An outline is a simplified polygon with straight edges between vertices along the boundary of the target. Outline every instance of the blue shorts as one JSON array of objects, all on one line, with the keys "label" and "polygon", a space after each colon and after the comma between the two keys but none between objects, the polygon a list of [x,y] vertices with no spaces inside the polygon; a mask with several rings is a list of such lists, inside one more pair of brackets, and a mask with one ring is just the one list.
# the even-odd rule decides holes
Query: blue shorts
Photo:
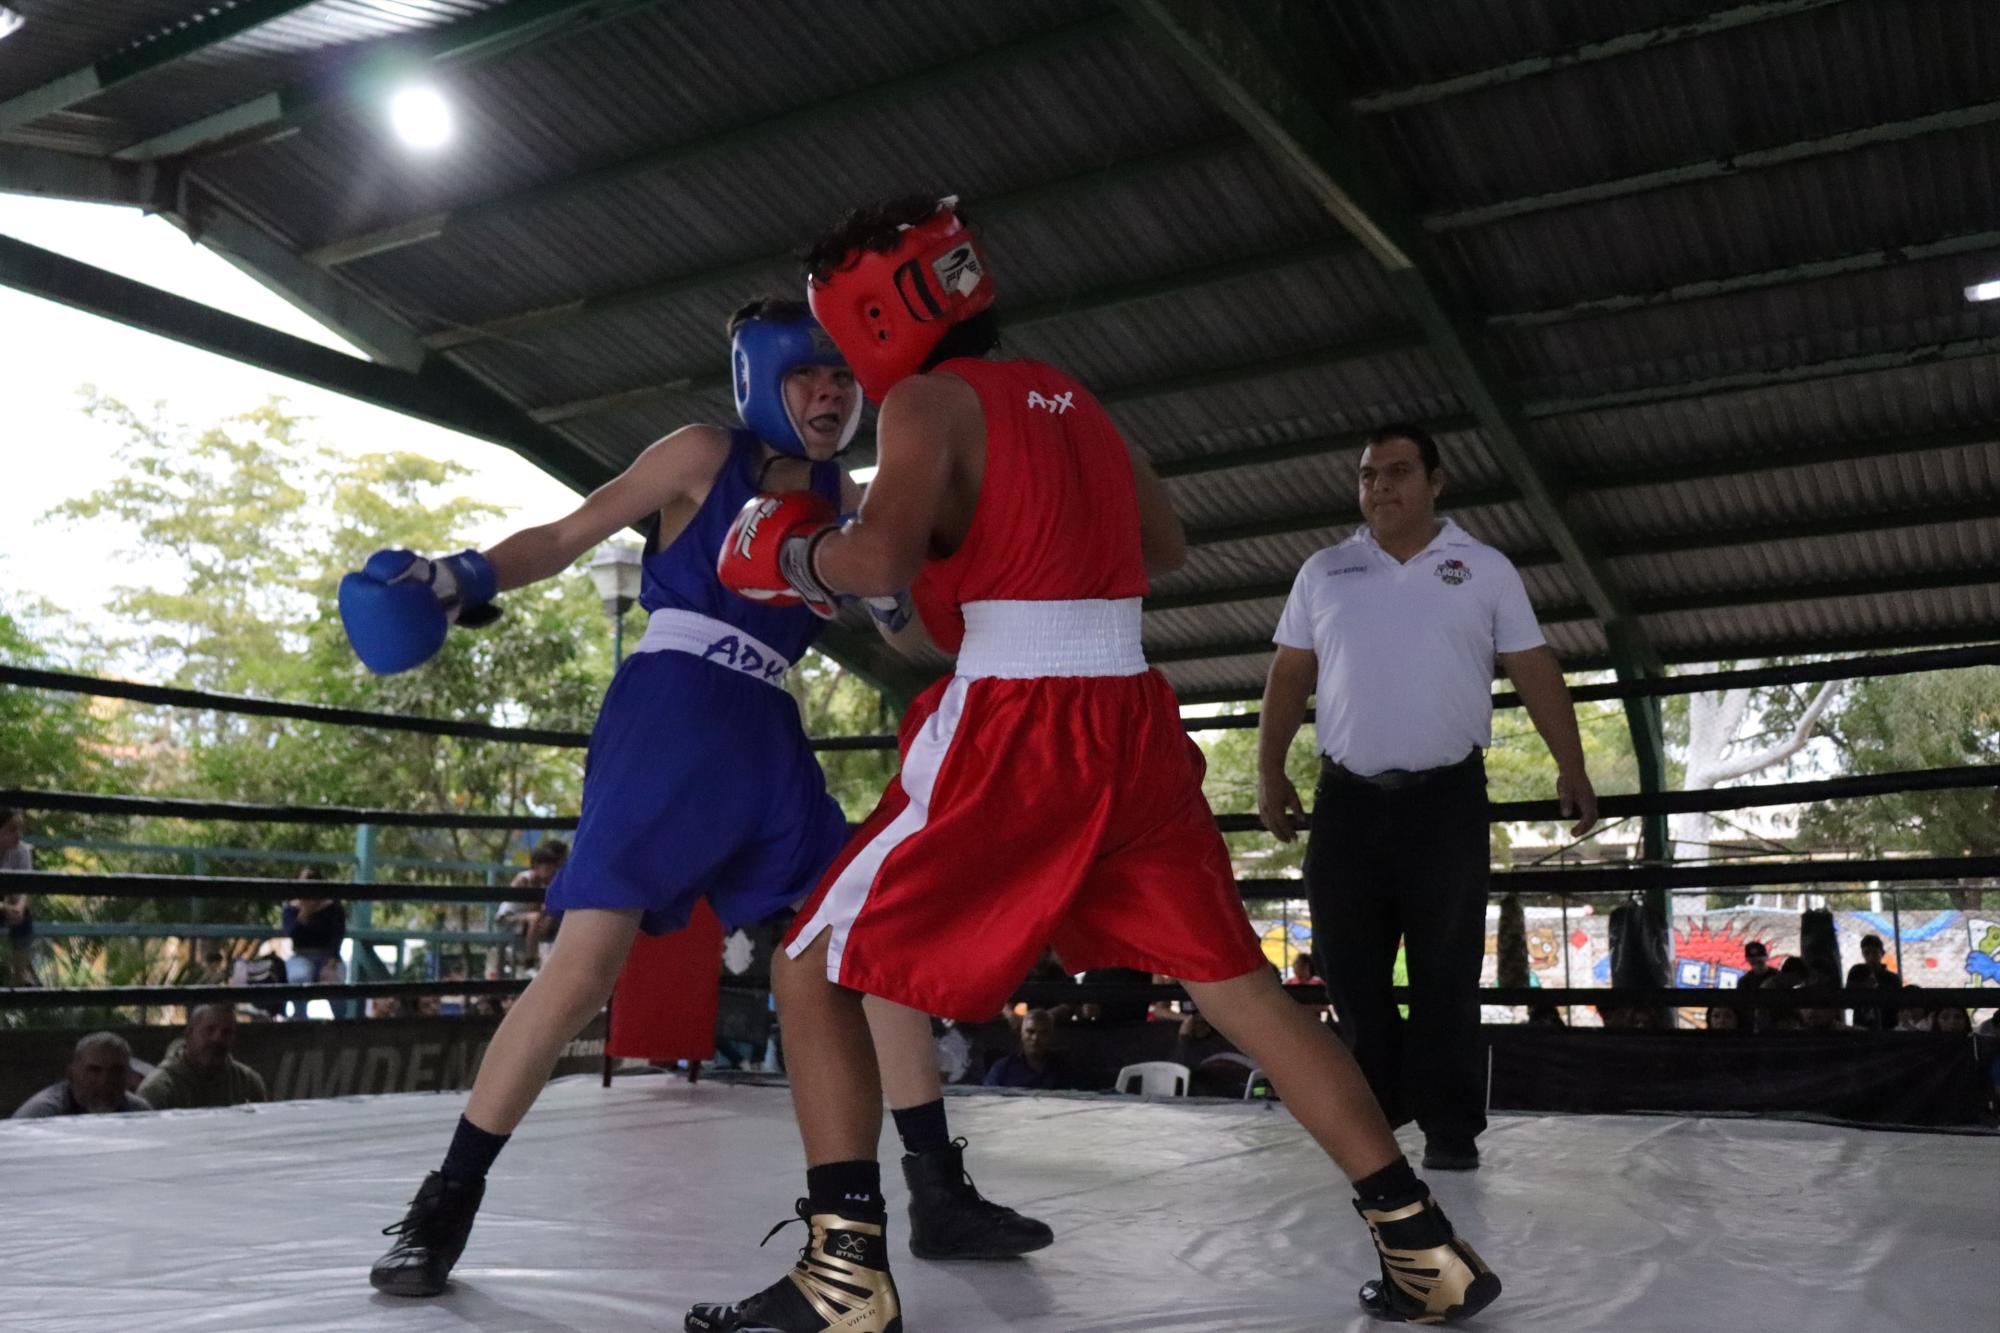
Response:
[{"label": "blue shorts", "polygon": [[642,931],[660,935],[684,927],[698,898],[705,897],[727,928],[757,924],[792,908],[809,892],[847,839],[846,821],[807,742],[794,698],[767,682],[676,650],[636,653],[620,667],[600,709],[588,750],[580,820],[571,853],[546,893],[549,910],[642,909]]}]

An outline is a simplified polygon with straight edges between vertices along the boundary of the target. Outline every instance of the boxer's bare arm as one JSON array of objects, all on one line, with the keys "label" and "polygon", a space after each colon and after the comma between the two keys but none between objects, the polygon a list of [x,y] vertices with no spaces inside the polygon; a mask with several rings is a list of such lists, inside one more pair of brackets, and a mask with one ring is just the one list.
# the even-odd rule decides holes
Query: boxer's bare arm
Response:
[{"label": "boxer's bare arm", "polygon": [[[911,609],[911,618],[902,630],[892,631],[882,619],[871,617],[877,631],[884,640],[901,655],[913,659],[935,650],[935,644],[919,616]],[[844,515],[858,513],[866,496],[866,487],[843,472],[841,510]]]},{"label": "boxer's bare arm", "polygon": [[1141,540],[1144,563],[1149,577],[1173,572],[1181,567],[1186,558],[1186,543],[1184,527],[1173,507],[1171,496],[1146,457],[1127,442],[1138,502]]},{"label": "boxer's bare arm", "polygon": [[910,587],[931,551],[949,552],[962,537],[977,499],[978,469],[971,455],[984,447],[984,424],[977,393],[966,381],[950,375],[914,375],[895,385],[882,404],[877,427],[878,467],[855,520],[817,544],[815,565],[818,577],[835,591],[860,596],[890,595]]},{"label": "boxer's bare arm", "polygon": [[623,474],[591,493],[578,508],[558,520],[517,531],[485,552],[503,590],[530,584],[563,572],[585,551],[620,530],[676,503],[701,504],[729,449],[729,433],[715,426],[693,425],[654,442]]}]

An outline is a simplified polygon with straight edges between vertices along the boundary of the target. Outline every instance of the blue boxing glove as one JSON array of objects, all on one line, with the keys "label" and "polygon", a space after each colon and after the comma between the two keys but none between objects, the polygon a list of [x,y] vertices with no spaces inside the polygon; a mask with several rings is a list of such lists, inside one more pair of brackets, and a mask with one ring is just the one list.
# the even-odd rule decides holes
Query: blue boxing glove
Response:
[{"label": "blue boxing glove", "polygon": [[485,557],[472,549],[440,560],[425,559],[405,550],[380,550],[371,555],[362,570],[344,575],[339,586],[338,603],[344,629],[357,656],[373,673],[392,674],[419,666],[440,651],[450,624],[478,627],[492,622],[500,612],[493,600],[497,592],[497,575]]}]

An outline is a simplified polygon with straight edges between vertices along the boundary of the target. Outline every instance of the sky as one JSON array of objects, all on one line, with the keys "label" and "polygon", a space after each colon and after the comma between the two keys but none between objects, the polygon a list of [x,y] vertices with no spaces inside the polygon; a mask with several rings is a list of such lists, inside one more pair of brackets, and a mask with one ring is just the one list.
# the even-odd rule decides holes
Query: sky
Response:
[{"label": "sky", "polygon": [[[282,395],[296,412],[314,419],[313,431],[329,447],[351,453],[405,450],[460,463],[472,470],[463,493],[513,510],[509,517],[461,534],[460,546],[484,546],[521,524],[555,517],[576,504],[576,494],[509,450],[10,289],[0,288],[0,452],[6,484],[0,487],[0,604],[45,597],[84,624],[106,632],[118,629],[103,607],[111,586],[134,581],[133,571],[115,553],[127,545],[111,521],[77,524],[38,521],[55,505],[98,489],[117,475],[118,432],[84,417],[77,390],[87,383],[140,409],[162,401],[172,418],[200,427]],[[354,348],[211,252],[191,243],[168,223],[130,209],[0,194],[0,233],[339,350],[356,353]]]}]

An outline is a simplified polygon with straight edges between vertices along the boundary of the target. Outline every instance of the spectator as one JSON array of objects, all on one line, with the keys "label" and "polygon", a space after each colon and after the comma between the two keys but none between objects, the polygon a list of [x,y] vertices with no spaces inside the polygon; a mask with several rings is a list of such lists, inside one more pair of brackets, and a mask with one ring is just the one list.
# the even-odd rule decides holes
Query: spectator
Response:
[{"label": "spectator", "polygon": [[[1396,424],[1370,434],[1355,477],[1364,524],[1339,545],[1316,552],[1300,568],[1272,638],[1277,648],[1267,675],[1259,732],[1258,809],[1264,827],[1287,843],[1306,825],[1304,806],[1285,769],[1290,746],[1314,695],[1319,769],[1303,872],[1331,997],[1360,1066],[1391,1124],[1415,1117],[1426,1138],[1424,1166],[1438,1171],[1478,1167],[1477,1137],[1485,1128],[1486,1061],[1478,994],[1490,874],[1485,751],[1492,743],[1492,683],[1497,670],[1509,677],[1556,764],[1558,801],[1579,840],[1596,824],[1596,801],[1562,667],[1541,633],[1521,577],[1506,555],[1434,513],[1448,480],[1435,439],[1415,424]],[[1407,955],[1412,984],[1406,1024],[1391,985],[1399,937]]]},{"label": "spectator", "polygon": [[1842,1021],[1843,1010],[1839,1003],[1839,994],[1829,981],[1815,981],[1798,989],[1813,996],[1814,1003],[1801,1008],[1798,1012],[1799,1024],[1803,1030],[1818,1032],[1849,1030],[1848,1025]]},{"label": "spectator", "polygon": [[[1751,940],[1744,945],[1745,971],[1738,979],[1736,988],[1742,992],[1775,987],[1778,983],[1779,973],[1768,966],[1768,948],[1762,941]],[[1773,1026],[1774,1010],[1752,1009],[1745,1015],[1740,1015],[1742,1026],[1753,1032],[1768,1031]]]},{"label": "spectator", "polygon": [[128,1091],[128,1081],[132,1060],[129,1044],[115,1032],[101,1031],[83,1037],[76,1043],[66,1078],[28,1099],[13,1114],[14,1120],[76,1115],[140,1112],[152,1109],[146,1101]]},{"label": "spectator", "polygon": [[[292,955],[287,964],[287,982],[296,985],[345,982],[345,974],[339,953],[346,936],[346,913],[343,905],[336,899],[302,897],[284,905],[281,924],[292,942]],[[323,873],[313,867],[299,871],[298,880],[317,883],[325,878]],[[307,1016],[308,1001],[294,1001],[291,1005],[292,1016],[299,1019]]]},{"label": "spectator", "polygon": [[[540,900],[503,902],[495,923],[512,928],[520,939],[519,954],[523,967],[537,967],[552,949],[562,914],[545,911]],[[513,889],[546,893],[567,858],[570,845],[562,839],[542,838],[531,851],[528,868],[515,876],[511,883]]]},{"label": "spectator", "polygon": [[1736,1009],[1726,1006],[1712,1006],[1707,1010],[1706,1025],[1709,1031],[1735,1031],[1739,1029],[1740,1017]]},{"label": "spectator", "polygon": [[2000,1036],[2000,1009],[1995,1009],[1979,1026],[1976,1030],[1977,1036],[1990,1037]]},{"label": "spectator", "polygon": [[1283,984],[1290,986],[1310,986],[1320,983],[1311,952],[1299,949],[1293,956],[1290,965],[1289,975]]},{"label": "spectator", "polygon": [[1894,1031],[1929,1031],[1933,1029],[1932,1012],[1929,1007],[1923,1004],[1920,985],[1912,983],[1902,986],[1900,993],[1901,1002]]},{"label": "spectator", "polygon": [[1018,1053],[1003,1056],[989,1068],[984,1080],[984,1086],[1054,1090],[1075,1088],[1077,1084],[1067,1063],[1054,1048],[1056,1025],[1048,1010],[1036,1009],[1029,1012],[1022,1021]]},{"label": "spectator", "polygon": [[1562,1013],[1557,1006],[1550,1004],[1540,1004],[1529,1007],[1526,1019],[1526,1026],[1561,1029],[1567,1027]]},{"label": "spectator", "polygon": [[[1884,945],[1879,936],[1871,934],[1863,937],[1859,945],[1864,960],[1847,970],[1845,985],[1849,991],[1895,992],[1900,986],[1900,978],[1884,963]],[[1856,1028],[1876,1030],[1893,1027],[1896,1018],[1893,1005],[1866,1005],[1855,1003],[1853,1007],[1853,1024]]]},{"label": "spectator", "polygon": [[[0,894],[0,922],[5,924],[8,936],[7,984],[14,986],[32,986],[38,984],[33,969],[33,919],[29,897],[25,894]],[[25,822],[23,812],[11,807],[0,806],[0,871],[29,871],[33,870],[32,849],[24,840]]]},{"label": "spectator", "polygon": [[185,1035],[170,1047],[161,1063],[141,1084],[138,1094],[155,1110],[219,1107],[268,1101],[268,1093],[260,1074],[233,1057],[238,1018],[230,1005],[218,1003],[196,1006],[190,1010]]},{"label": "spectator", "polygon": [[1973,1029],[1970,1015],[1967,1010],[1954,1006],[1943,1006],[1936,1011],[1932,1020],[1932,1030],[1953,1035],[1970,1035]]}]

